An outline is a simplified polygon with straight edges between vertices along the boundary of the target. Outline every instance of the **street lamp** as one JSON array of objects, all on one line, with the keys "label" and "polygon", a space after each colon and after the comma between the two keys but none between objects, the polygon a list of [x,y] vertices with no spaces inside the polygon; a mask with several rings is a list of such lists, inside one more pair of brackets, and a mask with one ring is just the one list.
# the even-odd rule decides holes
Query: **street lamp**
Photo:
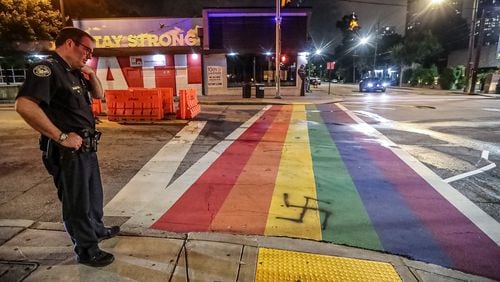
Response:
[{"label": "street lamp", "polygon": [[359,43],[355,46],[353,54],[353,83],[355,83],[356,82],[355,77],[356,76],[355,61],[357,47],[361,45],[365,45],[369,43],[370,39],[369,35],[364,37],[362,37],[359,39]]}]

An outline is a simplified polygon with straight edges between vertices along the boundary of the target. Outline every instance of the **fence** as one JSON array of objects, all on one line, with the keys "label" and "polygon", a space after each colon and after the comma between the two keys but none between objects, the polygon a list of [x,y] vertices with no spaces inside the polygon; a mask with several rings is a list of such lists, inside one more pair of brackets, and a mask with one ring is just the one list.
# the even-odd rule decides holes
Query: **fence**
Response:
[{"label": "fence", "polygon": [[23,82],[24,82],[26,75],[26,69],[3,68],[0,65],[0,84],[19,84]]}]

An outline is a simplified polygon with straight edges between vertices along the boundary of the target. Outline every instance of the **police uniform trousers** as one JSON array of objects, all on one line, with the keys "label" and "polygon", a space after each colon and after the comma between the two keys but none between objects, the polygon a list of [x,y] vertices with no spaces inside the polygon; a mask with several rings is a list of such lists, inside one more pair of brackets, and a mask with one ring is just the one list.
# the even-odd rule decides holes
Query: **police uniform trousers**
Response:
[{"label": "police uniform trousers", "polygon": [[43,161],[46,168],[53,177],[55,185],[57,189],[59,199],[62,203],[62,210],[64,225],[75,246],[75,251],[78,256],[87,255],[92,256],[99,250],[98,245],[98,237],[104,236],[106,231],[102,221],[103,213],[103,193],[97,156],[96,152],[84,152],[53,146],[51,154],[43,156]]}]

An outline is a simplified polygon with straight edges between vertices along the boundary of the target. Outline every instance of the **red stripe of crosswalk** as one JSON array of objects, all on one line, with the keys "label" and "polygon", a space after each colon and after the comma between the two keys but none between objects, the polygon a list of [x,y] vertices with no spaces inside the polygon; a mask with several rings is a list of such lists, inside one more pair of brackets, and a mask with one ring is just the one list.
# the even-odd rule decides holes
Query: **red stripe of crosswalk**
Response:
[{"label": "red stripe of crosswalk", "polygon": [[243,170],[236,183],[210,226],[210,231],[230,231],[235,233],[256,234],[263,234],[265,230],[271,201],[279,168],[283,146],[287,133],[292,111],[292,106],[285,106],[276,118],[270,128],[256,148]]},{"label": "red stripe of crosswalk", "polygon": [[227,196],[254,150],[278,114],[282,106],[275,106],[263,115],[251,126],[232,144],[225,151],[184,194],[170,209],[153,224],[152,228],[179,232],[198,231],[207,231],[214,217],[219,210]]}]

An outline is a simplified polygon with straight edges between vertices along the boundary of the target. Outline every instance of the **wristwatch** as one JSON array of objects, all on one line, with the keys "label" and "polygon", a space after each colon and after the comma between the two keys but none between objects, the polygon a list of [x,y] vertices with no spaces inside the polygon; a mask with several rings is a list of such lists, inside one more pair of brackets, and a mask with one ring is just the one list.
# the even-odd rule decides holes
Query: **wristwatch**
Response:
[{"label": "wristwatch", "polygon": [[62,143],[63,142],[68,138],[68,134],[67,134],[63,132],[59,135],[58,143]]}]

